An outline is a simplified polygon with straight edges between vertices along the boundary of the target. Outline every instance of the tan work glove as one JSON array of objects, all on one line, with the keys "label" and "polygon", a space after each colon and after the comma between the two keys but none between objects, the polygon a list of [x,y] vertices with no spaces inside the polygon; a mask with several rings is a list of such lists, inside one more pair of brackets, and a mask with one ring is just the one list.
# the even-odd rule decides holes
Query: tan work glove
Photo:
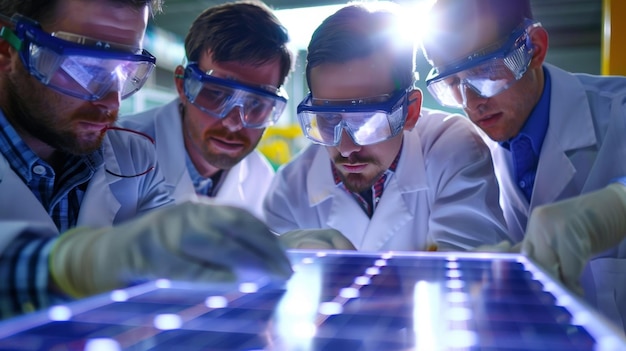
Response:
[{"label": "tan work glove", "polygon": [[182,204],[157,210],[118,226],[99,229],[79,228],[67,232],[59,238],[50,255],[50,269],[53,280],[62,291],[74,297],[81,297],[128,286],[134,283],[161,278],[202,282],[219,282],[253,278],[288,279],[292,273],[291,265],[276,237],[265,225],[245,210],[232,207],[188,202]]},{"label": "tan work glove", "polygon": [[331,250],[356,250],[353,244],[340,231],[333,229],[300,229],[287,232],[279,236],[280,242],[286,247],[292,249],[308,249]]},{"label": "tan work glove", "polygon": [[603,251],[619,244],[626,234],[626,188],[621,184],[614,183],[604,189],[548,205],[537,207],[531,214],[522,245],[522,252],[532,259],[574,291],[580,293],[579,279],[584,267],[592,255]]}]

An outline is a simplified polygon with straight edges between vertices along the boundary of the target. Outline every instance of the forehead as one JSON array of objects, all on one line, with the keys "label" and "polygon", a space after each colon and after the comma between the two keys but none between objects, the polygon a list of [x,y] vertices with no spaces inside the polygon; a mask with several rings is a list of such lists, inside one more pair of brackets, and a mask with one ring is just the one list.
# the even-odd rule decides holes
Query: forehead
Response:
[{"label": "forehead", "polygon": [[198,67],[205,72],[212,70],[215,76],[222,78],[235,80],[249,85],[278,87],[280,80],[281,70],[280,59],[278,58],[269,61],[262,64],[255,64],[238,61],[219,62],[213,61],[211,51],[209,50],[202,55],[198,63]]},{"label": "forehead", "polygon": [[142,43],[148,19],[149,11],[148,5],[138,9],[106,0],[91,1],[85,0],[60,0],[56,9],[56,20],[44,25],[44,29],[49,32],[63,31],[110,42],[133,46],[138,46]]},{"label": "forehead", "polygon": [[500,40],[498,23],[495,19],[488,17],[480,17],[476,16],[473,20],[468,20],[461,23],[456,22],[452,23],[441,24],[432,31],[433,38],[431,38],[430,43],[426,49],[430,59],[432,60],[435,66],[443,66],[467,57],[492,45]]},{"label": "forehead", "polygon": [[310,84],[313,97],[319,99],[349,99],[363,97],[367,97],[388,94],[394,91],[394,86],[392,70],[392,61],[388,56],[380,54],[374,54],[366,58],[357,59],[341,63],[325,63],[312,68],[310,72]]}]

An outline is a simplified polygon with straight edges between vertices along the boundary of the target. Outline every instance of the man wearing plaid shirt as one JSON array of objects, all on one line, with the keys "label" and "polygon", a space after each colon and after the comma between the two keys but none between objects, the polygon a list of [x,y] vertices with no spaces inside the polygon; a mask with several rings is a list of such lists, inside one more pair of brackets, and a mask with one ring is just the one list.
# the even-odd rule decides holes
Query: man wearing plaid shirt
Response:
[{"label": "man wearing plaid shirt", "polygon": [[280,278],[291,275],[291,267],[274,235],[252,215],[242,210],[190,202],[176,205],[163,185],[163,177],[155,161],[154,146],[150,138],[135,131],[115,127],[120,101],[140,89],[155,66],[155,58],[141,47],[150,11],[160,9],[161,0],[41,0],[35,1],[5,0],[0,2],[0,197],[0,318],[39,308],[65,298],[87,296],[151,279],[166,278],[181,280],[214,281],[233,280],[242,268],[241,256],[258,272]]}]

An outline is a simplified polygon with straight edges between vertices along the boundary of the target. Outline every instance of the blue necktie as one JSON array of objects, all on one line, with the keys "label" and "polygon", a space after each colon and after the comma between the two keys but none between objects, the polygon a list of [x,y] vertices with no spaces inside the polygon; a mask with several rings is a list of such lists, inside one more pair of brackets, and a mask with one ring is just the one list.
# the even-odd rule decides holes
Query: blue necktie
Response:
[{"label": "blue necktie", "polygon": [[537,162],[537,157],[533,150],[530,138],[524,135],[521,135],[511,143],[511,149],[513,153],[513,158],[517,185],[522,191],[529,202],[531,198],[535,178]]}]

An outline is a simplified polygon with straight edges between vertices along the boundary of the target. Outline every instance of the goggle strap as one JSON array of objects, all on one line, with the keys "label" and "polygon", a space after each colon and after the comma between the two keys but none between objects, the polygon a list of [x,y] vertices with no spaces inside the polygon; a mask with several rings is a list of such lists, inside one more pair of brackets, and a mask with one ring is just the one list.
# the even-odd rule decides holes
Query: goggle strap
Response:
[{"label": "goggle strap", "polygon": [[20,51],[22,47],[23,41],[17,37],[13,30],[5,26],[0,29],[0,37],[7,42],[18,51]]}]

